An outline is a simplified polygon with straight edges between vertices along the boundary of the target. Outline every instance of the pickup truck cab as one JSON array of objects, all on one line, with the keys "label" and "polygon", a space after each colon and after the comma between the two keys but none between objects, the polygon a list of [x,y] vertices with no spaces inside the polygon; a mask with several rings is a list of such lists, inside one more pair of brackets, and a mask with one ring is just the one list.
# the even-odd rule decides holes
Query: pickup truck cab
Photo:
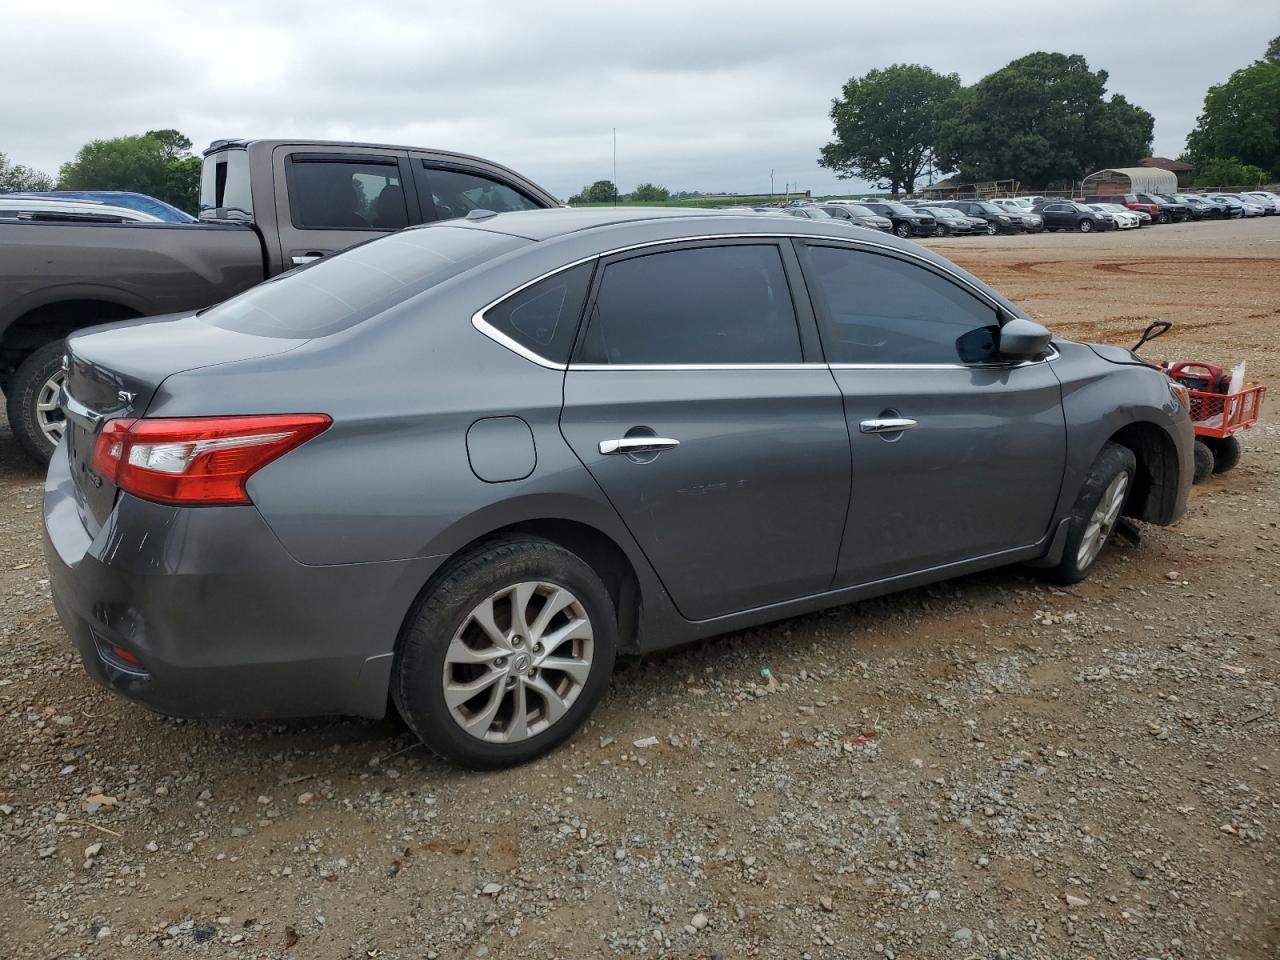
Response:
[{"label": "pickup truck cab", "polygon": [[562,206],[553,195],[511,169],[475,156],[413,147],[297,140],[218,140],[204,152],[198,223],[125,223],[115,220],[63,222],[0,221],[0,387],[6,395],[10,425],[22,446],[36,459],[47,462],[65,427],[58,396],[62,380],[63,339],[74,331],[103,322],[201,309],[224,300],[274,275],[406,226],[465,216],[475,208],[502,212]]}]

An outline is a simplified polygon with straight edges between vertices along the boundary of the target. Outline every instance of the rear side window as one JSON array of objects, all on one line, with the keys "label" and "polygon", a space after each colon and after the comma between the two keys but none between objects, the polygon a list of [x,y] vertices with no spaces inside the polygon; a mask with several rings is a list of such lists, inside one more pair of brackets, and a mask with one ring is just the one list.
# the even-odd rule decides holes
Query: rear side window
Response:
[{"label": "rear side window", "polygon": [[995,309],[952,282],[923,267],[888,256],[843,248],[811,246],[808,250],[810,292],[815,297],[824,349],[828,362],[875,364],[978,363],[996,360],[999,325]]},{"label": "rear side window", "polygon": [[527,240],[499,234],[456,227],[442,226],[401,231],[360,245],[282,275],[204,312],[201,318],[212,325],[239,332],[281,338],[314,338],[349,328],[471,268],[525,244]]},{"label": "rear side window", "polygon": [[406,201],[398,163],[363,159],[347,161],[310,159],[294,156],[290,158],[289,201],[293,226],[304,229],[400,229],[408,224]]},{"label": "rear side window", "polygon": [[590,285],[594,262],[588,262],[563,271],[529,286],[485,311],[483,319],[488,325],[523,348],[547,360],[562,364],[567,362],[572,348],[582,310]]},{"label": "rear side window", "polygon": [[423,164],[427,187],[438,219],[462,218],[475,209],[489,210],[500,213],[541,208],[543,206],[507,184],[475,172],[428,166],[424,160]]},{"label": "rear side window", "polygon": [[718,364],[799,363],[802,359],[799,333],[781,255],[776,245],[745,244],[674,250],[614,262],[604,267],[579,360],[588,363],[617,364]]}]

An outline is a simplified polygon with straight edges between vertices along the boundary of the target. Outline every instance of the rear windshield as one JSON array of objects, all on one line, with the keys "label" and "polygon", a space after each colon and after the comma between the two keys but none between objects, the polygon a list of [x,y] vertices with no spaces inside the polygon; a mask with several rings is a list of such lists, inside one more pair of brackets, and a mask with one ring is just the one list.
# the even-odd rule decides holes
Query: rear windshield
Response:
[{"label": "rear windshield", "polygon": [[231,149],[206,156],[202,162],[199,207],[200,220],[229,220],[252,221],[253,217],[250,183],[248,153],[243,149]]},{"label": "rear windshield", "polygon": [[379,238],[272,279],[202,313],[201,318],[214,326],[254,335],[298,339],[320,337],[347,329],[477,265],[528,243],[521,238],[479,230],[440,225],[403,231]]}]

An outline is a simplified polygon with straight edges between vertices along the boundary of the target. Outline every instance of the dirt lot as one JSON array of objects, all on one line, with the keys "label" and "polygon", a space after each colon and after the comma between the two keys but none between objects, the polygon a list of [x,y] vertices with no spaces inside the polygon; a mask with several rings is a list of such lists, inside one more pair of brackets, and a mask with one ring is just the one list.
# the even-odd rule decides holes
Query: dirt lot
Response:
[{"label": "dirt lot", "polygon": [[[39,481],[0,422],[0,889],[0,955],[6,958],[168,956],[339,958],[503,957],[1072,958],[1280,958],[1280,505],[1280,428],[1271,422],[1249,433],[1242,466],[1195,489],[1187,517],[1173,529],[1147,529],[1139,547],[1112,547],[1091,580],[1072,590],[1050,589],[1018,570],[999,571],[722,638],[621,672],[592,724],[555,756],[520,770],[487,775],[459,773],[430,758],[395,722],[326,720],[280,725],[194,723],[161,718],[108,695],[88,681],[63,638],[48,598],[39,542]],[[1111,236],[1064,235],[941,241],[936,246],[1019,301],[1061,334],[1128,345],[1150,318],[1173,319],[1178,328],[1148,350],[1154,358],[1248,359],[1254,378],[1280,385],[1280,219],[1169,227]]]}]

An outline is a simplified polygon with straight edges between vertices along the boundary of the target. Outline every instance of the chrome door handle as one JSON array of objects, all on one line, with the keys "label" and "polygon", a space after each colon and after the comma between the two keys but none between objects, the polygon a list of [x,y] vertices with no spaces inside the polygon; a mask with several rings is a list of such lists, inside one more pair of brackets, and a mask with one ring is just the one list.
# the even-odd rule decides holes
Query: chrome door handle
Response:
[{"label": "chrome door handle", "polygon": [[641,453],[655,453],[674,448],[680,446],[680,441],[672,438],[639,436],[600,441],[598,447],[601,455],[621,455]]},{"label": "chrome door handle", "polygon": [[860,432],[866,434],[878,434],[899,432],[911,429],[917,425],[917,421],[912,418],[892,418],[872,419],[861,421],[860,426]]},{"label": "chrome door handle", "polygon": [[312,253],[303,255],[293,255],[291,258],[293,265],[298,266],[304,265],[315,261],[322,258],[323,255],[318,253]]}]

